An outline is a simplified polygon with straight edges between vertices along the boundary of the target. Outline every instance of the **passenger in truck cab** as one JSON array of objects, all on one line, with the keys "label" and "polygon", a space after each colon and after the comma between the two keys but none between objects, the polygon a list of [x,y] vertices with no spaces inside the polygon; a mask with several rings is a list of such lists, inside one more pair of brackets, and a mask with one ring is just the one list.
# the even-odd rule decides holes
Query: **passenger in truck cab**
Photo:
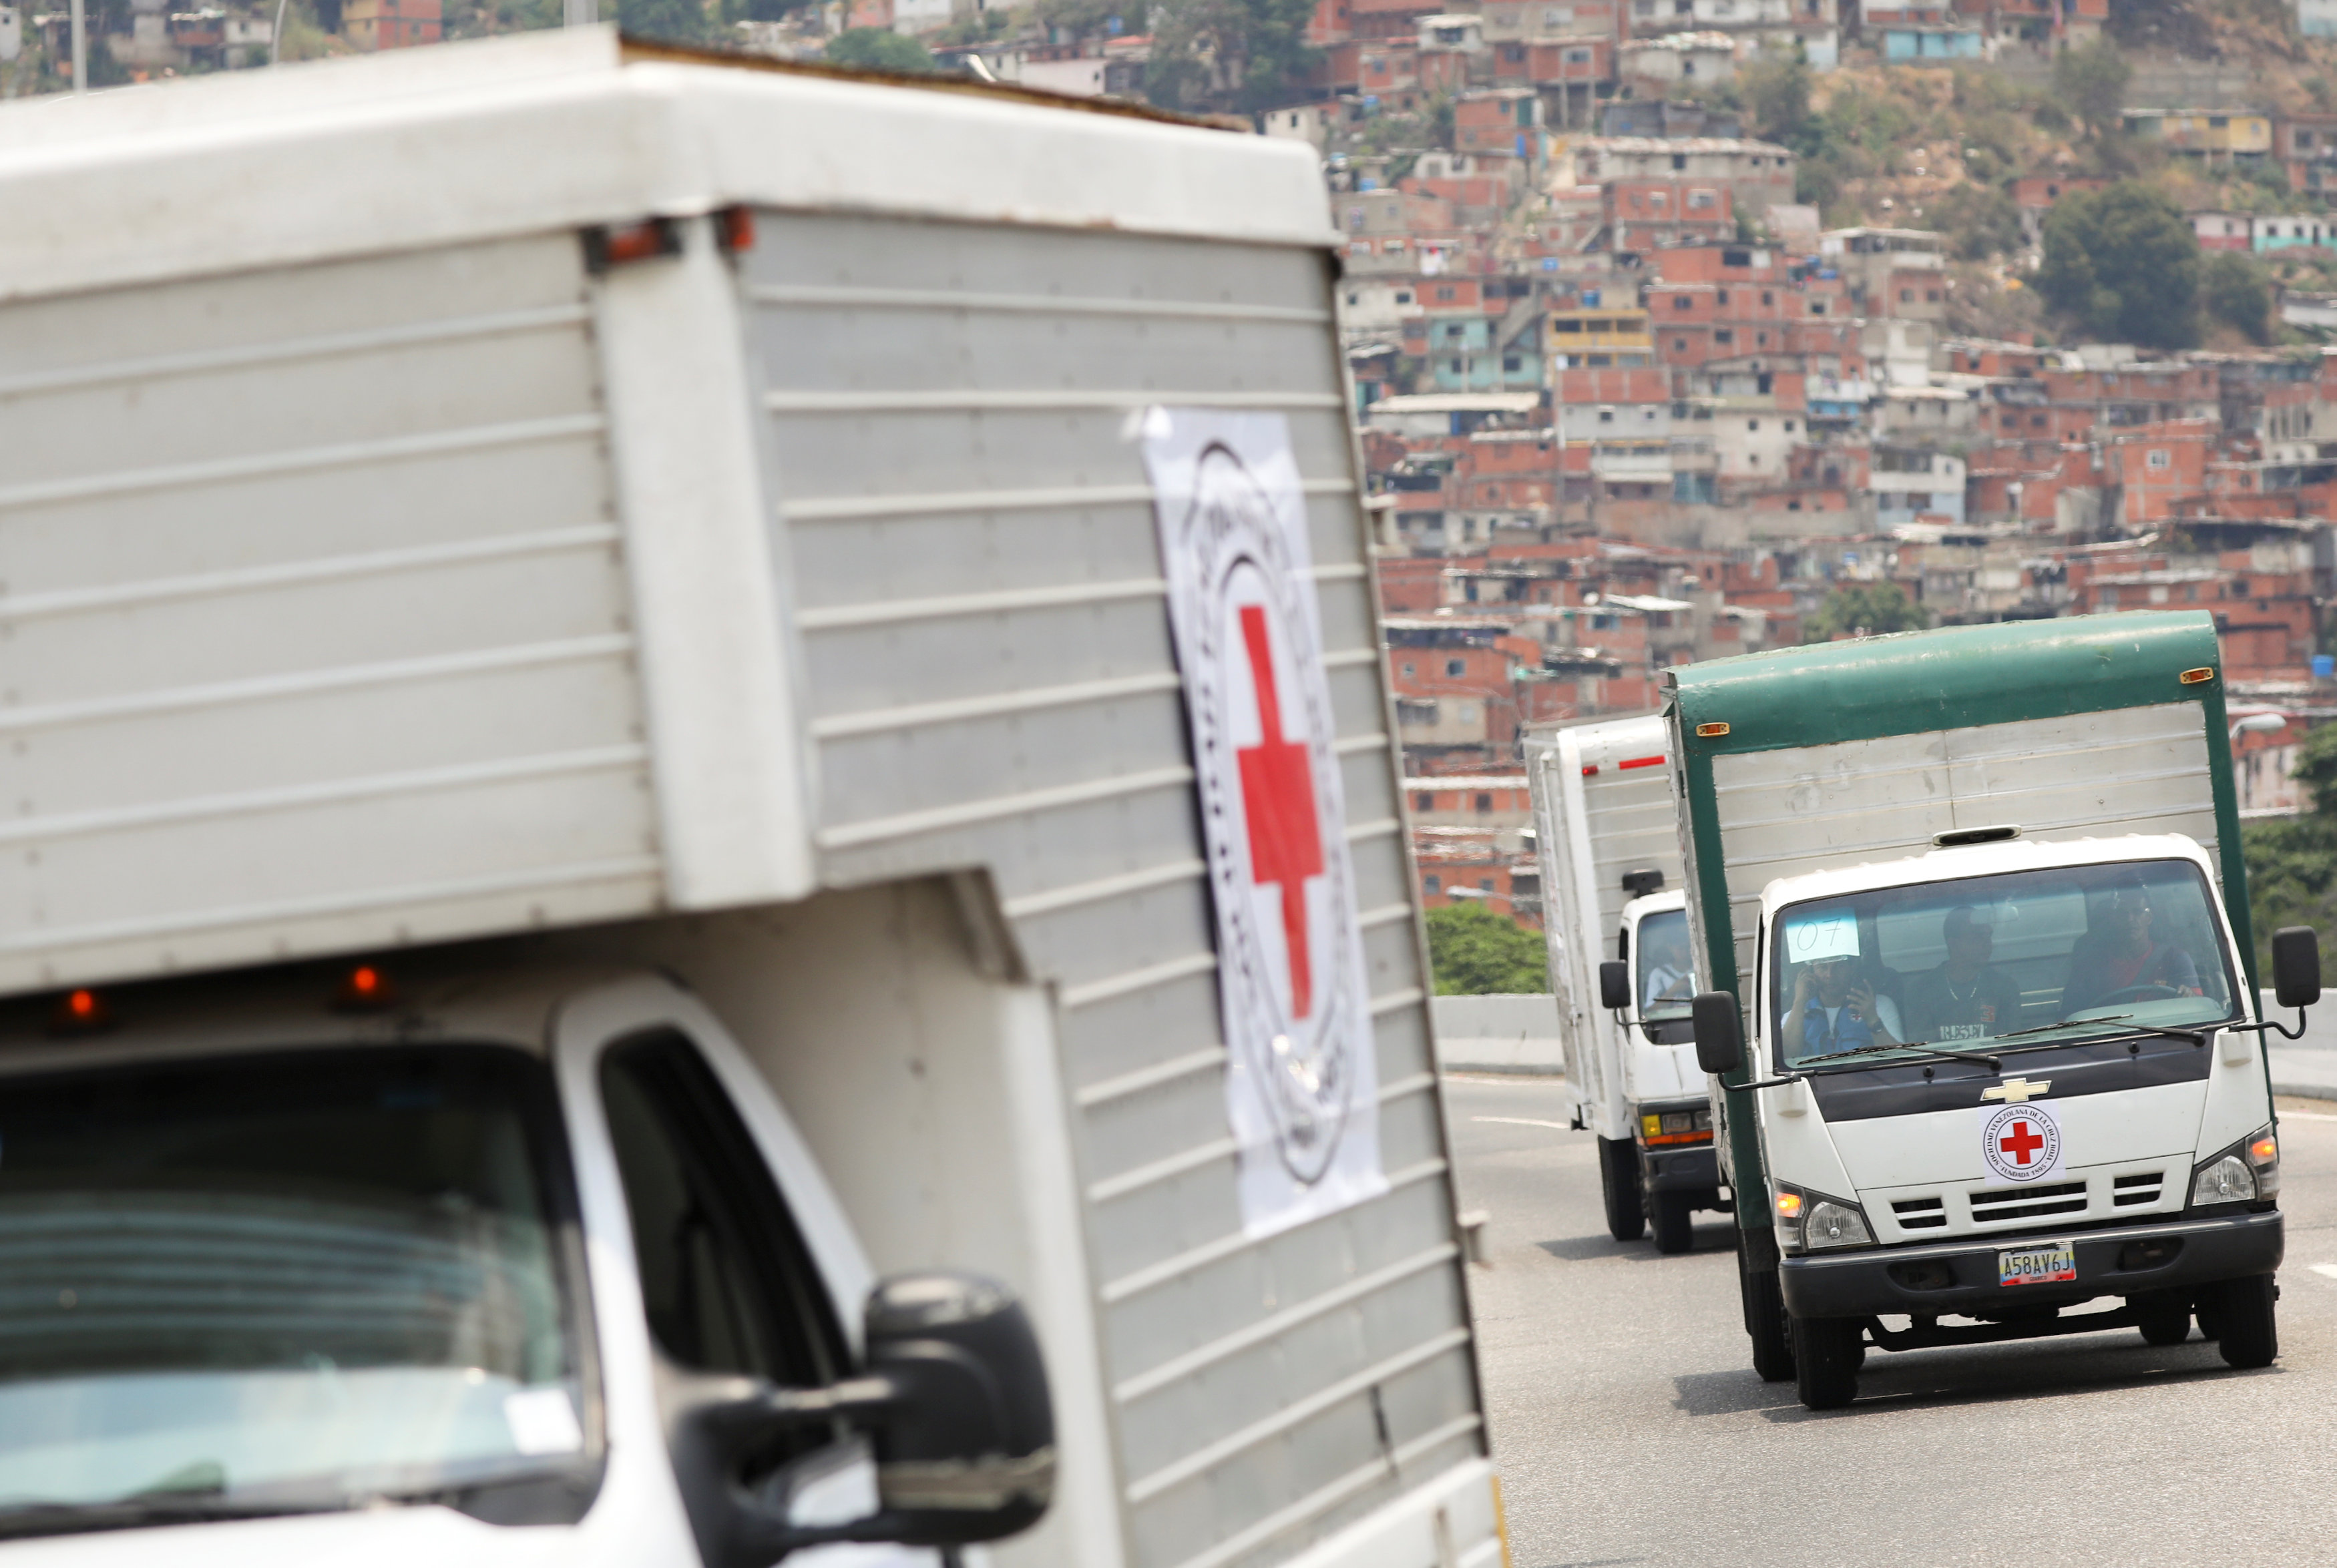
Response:
[{"label": "passenger in truck cab", "polygon": [[1990,965],[1994,931],[1987,916],[1976,907],[1961,906],[1949,911],[1941,928],[1948,957],[1941,965],[1914,978],[1906,990],[1907,1011],[1912,1040],[1942,1044],[2010,1032],[2021,1008],[2020,989],[2009,976]]},{"label": "passenger in truck cab", "polygon": [[1781,1036],[1788,1058],[1836,1054],[1873,1046],[1902,1044],[1904,1038],[1897,1006],[1888,995],[1879,995],[1860,973],[1858,959],[1849,956],[1812,959],[1800,966]]},{"label": "passenger in truck cab", "polygon": [[2119,886],[2113,894],[2107,925],[2089,930],[2073,947],[2062,999],[2062,1015],[2116,1002],[2204,994],[2195,960],[2184,948],[2154,941],[2152,927],[2153,912],[2149,892],[2137,880]]}]

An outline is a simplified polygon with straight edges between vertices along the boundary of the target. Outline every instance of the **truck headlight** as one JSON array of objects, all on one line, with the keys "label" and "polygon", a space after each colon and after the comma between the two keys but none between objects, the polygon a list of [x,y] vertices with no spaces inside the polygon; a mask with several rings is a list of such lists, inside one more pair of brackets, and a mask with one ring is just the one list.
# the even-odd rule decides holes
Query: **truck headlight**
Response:
[{"label": "truck headlight", "polygon": [[1789,1254],[1874,1244],[1872,1231],[1858,1203],[1808,1193],[1779,1183],[1773,1198],[1775,1222],[1782,1250]]},{"label": "truck headlight", "polygon": [[2198,1168],[2195,1174],[2190,1201],[2193,1205],[2215,1204],[2251,1200],[2257,1196],[2257,1183],[2247,1162],[2237,1154],[2223,1155]]},{"label": "truck headlight", "polygon": [[1804,1219],[1804,1244],[1811,1251],[1873,1244],[1873,1238],[1862,1211],[1854,1204],[1823,1199],[1811,1203]]}]

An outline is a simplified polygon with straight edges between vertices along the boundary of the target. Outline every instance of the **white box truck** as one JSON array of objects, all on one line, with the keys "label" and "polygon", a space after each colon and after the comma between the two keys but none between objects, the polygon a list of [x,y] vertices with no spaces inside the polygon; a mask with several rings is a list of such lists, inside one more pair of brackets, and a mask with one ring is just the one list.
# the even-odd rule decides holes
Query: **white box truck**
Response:
[{"label": "white box truck", "polygon": [[[0,108],[0,1558],[29,1563],[763,1563],[952,1559],[1071,1568],[1491,1564],[1501,1562],[1335,321],[1327,201],[1307,150],[1153,117],[937,83],[934,91],[643,52],[597,28]],[[1249,558],[1232,664],[1172,645],[1163,467],[1197,429],[1263,452],[1284,552]],[[1247,841],[1204,818],[1194,670],[1234,676],[1223,742],[1262,762]],[[1242,1056],[1219,979],[1237,969],[1267,1016],[1337,1018],[1364,1059],[1300,1038],[1286,1062]],[[1254,1174],[1302,1190],[1336,1154],[1345,1189],[1296,1219],[1248,1199]],[[1255,891],[1267,959],[1226,948],[1212,909]],[[1230,1117],[1244,1083],[1284,1120],[1246,1140]],[[1193,514],[1212,526],[1269,516],[1222,489]]]},{"label": "white box truck", "polygon": [[1672,1254],[1691,1248],[1693,1212],[1722,1206],[1706,1080],[1694,1052],[1689,1009],[1697,988],[1689,950],[1683,870],[1663,719],[1650,716],[1528,733],[1525,748],[1544,892],[1544,922],[1574,1124],[1598,1135],[1604,1213],[1616,1241],[1637,1241],[1651,1224],[1657,1250]]},{"label": "white box truck", "polygon": [[[2156,1345],[2185,1340],[2195,1322],[2233,1367],[2263,1367],[2277,1356],[2274,1273],[2283,1258],[2279,1154],[2262,1030],[2254,959],[2215,625],[2198,612],[2122,615],[1912,633],[1717,660],[1666,673],[1698,967],[1714,989],[1694,1004],[1699,1059],[1721,1079],[1722,1136],[1738,1203],[1740,1281],[1755,1368],[1818,1409],[1851,1401],[1864,1353],[2132,1329]],[[2320,995],[2316,937],[2294,927],[2272,941],[2280,1003],[2302,1009]]]}]

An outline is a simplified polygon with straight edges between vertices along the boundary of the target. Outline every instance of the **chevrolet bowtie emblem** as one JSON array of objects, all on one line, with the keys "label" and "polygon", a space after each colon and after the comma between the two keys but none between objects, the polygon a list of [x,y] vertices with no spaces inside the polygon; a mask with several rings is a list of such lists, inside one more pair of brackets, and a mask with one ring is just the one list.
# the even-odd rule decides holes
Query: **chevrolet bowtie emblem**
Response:
[{"label": "chevrolet bowtie emblem", "polygon": [[2032,1081],[2017,1077],[1983,1091],[1982,1100],[2000,1100],[2016,1104],[2049,1094],[2051,1080]]}]

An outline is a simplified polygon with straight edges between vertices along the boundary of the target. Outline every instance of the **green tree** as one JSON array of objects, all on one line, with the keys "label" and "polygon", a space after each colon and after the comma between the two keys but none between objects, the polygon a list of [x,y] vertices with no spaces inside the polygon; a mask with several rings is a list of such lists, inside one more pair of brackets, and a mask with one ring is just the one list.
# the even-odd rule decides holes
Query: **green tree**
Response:
[{"label": "green tree", "polygon": [[1430,909],[1425,918],[1435,991],[1441,995],[1508,994],[1540,993],[1550,989],[1544,938],[1473,901]]},{"label": "green tree", "polygon": [[919,40],[882,28],[864,27],[846,30],[828,43],[821,58],[828,63],[849,68],[906,73],[935,73],[940,67]]},{"label": "green tree", "polygon": [[2098,191],[2067,195],[2050,209],[2043,225],[2044,256],[2037,284],[2046,302],[2097,338],[2174,349],[2196,344],[2200,255],[2194,228],[2168,197],[2137,181],[2123,180]]},{"label": "green tree", "polygon": [[2003,190],[1968,183],[1954,187],[1932,202],[1925,216],[1930,225],[1948,236],[1953,252],[1960,259],[1976,261],[2018,249],[2023,238],[2019,208]]},{"label": "green tree", "polygon": [[1801,131],[1811,115],[1810,68],[1799,58],[1771,55],[1758,58],[1741,73],[1742,93],[1755,131],[1771,141],[1787,143]]},{"label": "green tree", "polygon": [[2125,97],[2133,72],[2116,45],[2106,38],[2097,38],[2092,44],[2065,50],[2054,64],[2054,94],[2061,105],[2076,115],[2096,140],[2103,139],[2121,129]]},{"label": "green tree", "polygon": [[1315,12],[1314,0],[1161,0],[1149,9],[1153,42],[1146,70],[1146,96],[1166,107],[1247,112],[1283,101],[1299,86],[1317,54],[1305,41],[1305,31]]},{"label": "green tree", "polygon": [[2203,259],[2198,299],[2206,313],[2237,329],[2257,344],[2269,343],[2272,332],[2272,293],[2263,269],[2244,253],[2223,251]]},{"label": "green tree", "polygon": [[709,42],[713,32],[704,0],[619,0],[616,15],[621,28],[628,34],[643,38],[692,44]]},{"label": "green tree", "polygon": [[2312,732],[2300,747],[2291,773],[2312,799],[2312,810],[2295,816],[2256,820],[2241,824],[2259,974],[2270,976],[2270,936],[2281,926],[2303,924],[2337,932],[2337,724],[2324,724]]},{"label": "green tree", "polygon": [[1834,589],[1804,627],[1804,643],[1825,643],[1840,634],[1875,635],[1928,628],[1930,614],[1911,599],[1896,583],[1854,584]]}]

